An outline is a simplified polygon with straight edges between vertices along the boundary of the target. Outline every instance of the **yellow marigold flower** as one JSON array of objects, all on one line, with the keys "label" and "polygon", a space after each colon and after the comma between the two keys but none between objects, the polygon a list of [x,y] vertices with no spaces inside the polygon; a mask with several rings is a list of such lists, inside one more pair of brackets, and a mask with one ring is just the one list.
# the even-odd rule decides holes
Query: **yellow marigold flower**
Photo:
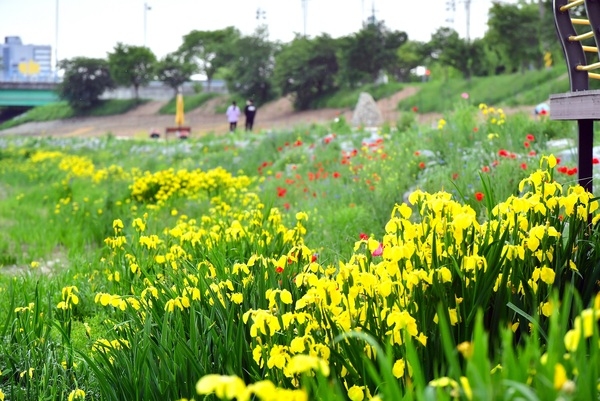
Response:
[{"label": "yellow marigold flower", "polygon": [[456,325],[459,321],[459,316],[456,309],[454,308],[449,308],[448,311],[450,319],[450,323],[452,326]]},{"label": "yellow marigold flower", "polygon": [[80,389],[76,389],[72,391],[71,392],[68,397],[68,401],[72,401],[81,399],[84,400],[86,395],[84,391]]},{"label": "yellow marigold flower", "polygon": [[573,329],[568,331],[565,335],[564,340],[565,347],[569,352],[573,352],[577,350],[578,346],[581,336],[581,332],[578,330]]},{"label": "yellow marigold flower", "polygon": [[438,279],[443,283],[451,282],[452,280],[452,274],[450,270],[446,267],[442,267],[437,270],[438,275]]},{"label": "yellow marigold flower", "polygon": [[132,223],[132,225],[134,228],[140,232],[141,232],[145,231],[146,225],[144,221],[140,218],[135,218]]},{"label": "yellow marigold flower", "polygon": [[403,359],[398,359],[394,364],[392,372],[393,374],[396,378],[400,378],[404,376],[405,372],[406,365],[406,361]]},{"label": "yellow marigold flower", "polygon": [[196,390],[198,394],[205,395],[215,393],[218,398],[223,399],[231,399],[236,398],[239,400],[247,400],[249,397],[245,384],[242,379],[236,376],[228,376],[213,374],[202,377],[196,384]]},{"label": "yellow marigold flower", "polygon": [[457,349],[462,355],[465,359],[470,359],[473,354],[473,346],[471,342],[467,341],[466,341],[457,345]]},{"label": "yellow marigold flower", "polygon": [[554,387],[556,390],[560,390],[566,382],[567,380],[567,376],[566,371],[563,365],[559,363],[557,363],[554,368]]},{"label": "yellow marigold flower", "polygon": [[448,377],[441,377],[441,378],[433,380],[429,382],[429,385],[433,387],[446,387],[451,386],[449,387],[455,388],[458,386],[456,381]]},{"label": "yellow marigold flower", "polygon": [[540,304],[540,310],[543,315],[547,317],[551,316],[553,310],[553,306],[551,301],[547,302],[544,302]]},{"label": "yellow marigold flower", "polygon": [[541,280],[545,283],[549,285],[553,285],[555,278],[555,272],[551,269],[545,266],[541,268],[540,275]]},{"label": "yellow marigold flower", "polygon": [[297,212],[295,218],[296,216],[296,220],[300,221],[304,220],[308,220],[308,216],[307,213],[303,212]]},{"label": "yellow marigold flower", "polygon": [[116,233],[120,232],[123,228],[124,227],[123,223],[121,219],[115,219],[113,222],[112,226]]},{"label": "yellow marigold flower", "polygon": [[304,373],[313,370],[318,371],[325,376],[329,376],[330,370],[328,364],[322,359],[318,357],[304,354],[300,354],[292,357],[287,365],[288,372],[293,374]]},{"label": "yellow marigold flower", "polygon": [[360,401],[364,400],[365,395],[363,390],[361,387],[354,385],[348,389],[348,398],[352,401]]},{"label": "yellow marigold flower", "polygon": [[280,298],[283,303],[286,304],[292,304],[293,301],[291,293],[287,290],[285,289],[280,291]]},{"label": "yellow marigold flower", "polygon": [[461,386],[465,395],[469,401],[473,399],[473,395],[472,390],[467,377],[461,375],[460,380]]},{"label": "yellow marigold flower", "polygon": [[243,301],[243,294],[241,293],[235,293],[231,295],[231,301],[238,305],[242,303]]}]

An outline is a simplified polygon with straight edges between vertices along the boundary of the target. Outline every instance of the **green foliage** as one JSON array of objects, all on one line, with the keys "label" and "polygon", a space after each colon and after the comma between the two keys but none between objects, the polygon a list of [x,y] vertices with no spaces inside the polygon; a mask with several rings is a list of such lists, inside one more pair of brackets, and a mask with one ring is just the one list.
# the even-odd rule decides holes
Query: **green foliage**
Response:
[{"label": "green foliage", "polygon": [[[203,92],[194,95],[184,96],[184,111],[188,112],[197,108],[203,105],[208,101],[217,97],[222,96],[218,94],[213,92]],[[174,115],[176,112],[176,99],[171,99],[170,101],[160,108],[159,113],[162,114],[170,114]]]},{"label": "green foliage", "polygon": [[182,57],[175,53],[170,53],[156,63],[155,70],[159,81],[163,82],[172,88],[176,94],[178,90],[185,82],[188,81],[195,70],[195,66],[191,62],[187,61]]},{"label": "green foliage", "polygon": [[358,32],[341,40],[340,61],[341,70],[340,81],[345,86],[354,87],[361,84],[374,83],[381,73],[393,67],[397,59],[396,53],[400,47],[408,38],[405,32],[389,30],[385,25],[384,21],[368,21]]},{"label": "green foliage", "polygon": [[146,47],[141,46],[125,45],[119,42],[115,47],[112,53],[108,53],[108,61],[110,68],[111,75],[117,84],[128,86],[133,86],[135,93],[135,98],[139,99],[138,89],[141,86],[147,85],[153,77],[154,69],[156,58],[152,51]]},{"label": "green foliage", "polygon": [[100,102],[99,98],[106,90],[115,87],[110,73],[108,64],[105,60],[79,57],[69,60],[62,60],[60,63],[60,68],[65,70],[63,80],[58,87],[58,92],[61,99],[66,100],[73,109],[79,112],[89,109]]},{"label": "green foliage", "polygon": [[255,104],[259,106],[275,97],[275,89],[272,82],[274,66],[274,57],[276,45],[268,40],[268,31],[266,26],[259,26],[251,36],[243,36],[236,41],[233,46],[235,57],[228,63],[226,80],[228,88],[231,93],[235,93],[241,96],[245,99],[253,98]]},{"label": "green foliage", "polygon": [[[0,129],[5,129],[29,122],[40,122],[47,121],[62,120],[78,116],[105,116],[122,114],[138,106],[141,102],[134,99],[109,99],[105,100],[101,100],[94,106],[84,111],[74,111],[67,102],[58,102],[36,107],[17,117],[0,124]],[[148,100],[141,100],[142,104]]]},{"label": "green foliage", "polygon": [[397,58],[395,63],[392,64],[389,68],[390,74],[397,80],[401,82],[405,82],[409,81],[411,71],[417,67],[425,64],[427,53],[427,49],[424,43],[415,41],[408,40],[399,47],[396,53]]},{"label": "green foliage", "polygon": [[[531,65],[535,65],[540,69],[543,65],[543,54],[539,31],[547,31],[554,28],[547,19],[545,27],[540,24],[540,12],[538,4],[532,3],[511,4],[493,3],[489,11],[489,18],[488,23],[489,29],[486,35],[500,54],[502,62],[509,73],[519,70],[523,71]],[[521,32],[529,32],[530,34],[524,36]],[[514,30],[515,26],[519,26],[519,30]],[[554,41],[558,40],[554,36]]]},{"label": "green foliage", "polygon": [[304,110],[309,108],[314,100],[336,89],[335,76],[338,71],[338,65],[336,57],[336,41],[326,34],[310,40],[299,35],[289,44],[284,46],[277,54],[275,61],[274,80],[282,96],[293,94],[295,109]]},{"label": "green foliage", "polygon": [[[387,126],[375,133],[351,129],[341,118],[327,126],[302,127],[257,135],[208,136],[183,142],[118,141],[113,138],[4,138],[0,152],[0,220],[6,228],[0,236],[4,265],[0,269],[0,390],[10,399],[66,399],[75,389],[83,389],[88,399],[196,399],[196,381],[207,374],[240,376],[244,387],[267,379],[281,389],[303,388],[317,399],[355,399],[377,395],[391,399],[501,399],[507,394],[527,394],[530,399],[596,399],[599,361],[598,332],[590,322],[599,277],[598,226],[587,226],[594,199],[566,187],[574,178],[548,167],[547,132],[573,140],[576,133],[555,122],[519,116],[503,117],[497,109],[474,107],[462,100],[437,128],[419,126],[407,118],[401,133]],[[320,359],[329,369],[290,377],[288,362],[297,355]],[[427,192],[413,198],[407,195],[416,187]],[[210,376],[211,384],[222,376]]]},{"label": "green foliage", "polygon": [[384,84],[368,84],[354,89],[346,88],[341,88],[333,93],[324,95],[312,102],[312,108],[316,109],[323,108],[352,108],[356,106],[359,96],[361,92],[367,92],[372,95],[375,100],[383,99],[396,93],[404,88],[404,84],[396,82],[391,82]]},{"label": "green foliage", "polygon": [[177,53],[181,54],[187,62],[193,63],[196,67],[196,72],[206,75],[209,87],[215,75],[219,69],[226,66],[234,57],[234,44],[241,36],[240,31],[233,27],[228,27],[224,29],[212,31],[200,31],[194,30],[183,36],[183,42],[178,49]]},{"label": "green foliage", "polygon": [[522,73],[507,74],[488,77],[474,77],[469,80],[460,79],[442,80],[436,80],[420,84],[420,90],[416,95],[399,102],[399,109],[408,111],[415,105],[420,112],[443,112],[451,109],[456,103],[462,93],[469,93],[469,103],[476,105],[481,103],[505,106],[521,104],[534,105],[546,101],[551,93],[559,93],[565,91],[564,84],[564,74],[565,70],[558,66],[551,69],[539,71],[533,70]]}]

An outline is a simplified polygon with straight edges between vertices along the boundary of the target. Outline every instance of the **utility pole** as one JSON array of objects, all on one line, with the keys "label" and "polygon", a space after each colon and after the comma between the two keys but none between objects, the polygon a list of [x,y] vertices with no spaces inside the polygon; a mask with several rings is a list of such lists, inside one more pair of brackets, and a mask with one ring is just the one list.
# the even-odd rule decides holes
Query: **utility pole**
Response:
[{"label": "utility pole", "polygon": [[466,40],[468,44],[470,41],[470,12],[471,0],[464,0],[465,4],[466,22]]},{"label": "utility pole", "polygon": [[303,20],[304,34],[305,39],[307,35],[307,0],[302,0],[303,14]]},{"label": "utility pole", "polygon": [[58,71],[59,60],[58,59],[58,34],[59,30],[58,26],[59,22],[59,0],[56,0],[55,21],[55,71],[55,75],[57,75]]},{"label": "utility pole", "polygon": [[151,8],[145,1],[144,3],[144,15],[143,13],[144,19],[144,35],[143,46],[146,47],[147,43],[147,11],[151,10]]}]

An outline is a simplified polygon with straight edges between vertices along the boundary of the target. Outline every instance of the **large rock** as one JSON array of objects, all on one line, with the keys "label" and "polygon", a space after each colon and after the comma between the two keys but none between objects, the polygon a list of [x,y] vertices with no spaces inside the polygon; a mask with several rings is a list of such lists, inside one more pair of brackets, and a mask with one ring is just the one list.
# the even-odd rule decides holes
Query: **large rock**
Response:
[{"label": "large rock", "polygon": [[352,126],[373,127],[379,127],[383,122],[382,114],[372,96],[368,93],[362,92],[359,97],[358,102],[354,110],[352,121]]}]

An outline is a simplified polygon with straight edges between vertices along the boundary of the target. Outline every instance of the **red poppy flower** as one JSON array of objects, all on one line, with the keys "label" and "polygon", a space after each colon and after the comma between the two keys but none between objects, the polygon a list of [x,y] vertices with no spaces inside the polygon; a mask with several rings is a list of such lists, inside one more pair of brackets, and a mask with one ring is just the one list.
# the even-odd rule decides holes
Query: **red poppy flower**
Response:
[{"label": "red poppy flower", "polygon": [[420,151],[415,151],[414,154],[415,156],[419,156],[420,155]]},{"label": "red poppy flower", "polygon": [[474,127],[473,130],[473,132],[478,132],[479,128],[478,130],[478,127]]},{"label": "red poppy flower", "polygon": [[333,173],[333,178],[338,178],[340,177],[340,173],[336,171],[336,172]]},{"label": "red poppy flower", "polygon": [[458,173],[453,173],[452,176],[452,180],[454,180],[458,179],[459,175]]},{"label": "red poppy flower", "polygon": [[566,166],[561,166],[557,168],[557,170],[558,172],[563,174],[567,174],[568,170],[568,167]]},{"label": "red poppy flower", "polygon": [[360,237],[361,240],[368,240],[369,236],[368,235],[364,233],[360,233],[359,237]]},{"label": "red poppy flower", "polygon": [[502,157],[507,157],[509,156],[509,152],[507,150],[503,149],[501,149],[500,151],[499,149],[498,155]]},{"label": "red poppy flower", "polygon": [[481,170],[486,173],[490,171],[490,170],[489,166],[483,166]]},{"label": "red poppy flower", "polygon": [[535,138],[533,134],[527,134],[526,137],[527,140],[530,141],[530,142],[535,140]]},{"label": "red poppy flower", "polygon": [[277,187],[277,191],[278,197],[284,197],[286,195],[287,189],[282,187]]},{"label": "red poppy flower", "polygon": [[600,159],[599,159],[595,157],[595,158],[592,159],[592,163],[594,164],[598,164],[600,163]]},{"label": "red poppy flower", "polygon": [[567,175],[571,176],[577,174],[578,170],[577,167],[573,167],[575,168],[570,169],[567,171]]},{"label": "red poppy flower", "polygon": [[318,254],[313,254],[311,257],[311,262],[316,262],[318,258]]},{"label": "red poppy flower", "polygon": [[424,169],[426,165],[425,164],[424,162],[420,162],[419,164],[419,168]]},{"label": "red poppy flower", "polygon": [[524,142],[524,147],[527,148],[531,147],[530,146],[530,143],[527,141]]},{"label": "red poppy flower", "polygon": [[535,150],[531,150],[528,154],[528,156],[536,156],[536,154],[537,154]]},{"label": "red poppy flower", "polygon": [[521,163],[521,166],[520,164],[521,169],[526,170],[527,168],[527,164],[525,163]]},{"label": "red poppy flower", "polygon": [[417,111],[418,113],[418,107],[417,106],[413,106],[412,109],[412,111],[416,113]]},{"label": "red poppy flower", "polygon": [[480,202],[483,200],[484,196],[485,195],[481,192],[476,192],[475,195],[475,199]]},{"label": "red poppy flower", "polygon": [[286,210],[289,210],[290,208],[290,204],[288,203],[284,203],[283,206]]}]

